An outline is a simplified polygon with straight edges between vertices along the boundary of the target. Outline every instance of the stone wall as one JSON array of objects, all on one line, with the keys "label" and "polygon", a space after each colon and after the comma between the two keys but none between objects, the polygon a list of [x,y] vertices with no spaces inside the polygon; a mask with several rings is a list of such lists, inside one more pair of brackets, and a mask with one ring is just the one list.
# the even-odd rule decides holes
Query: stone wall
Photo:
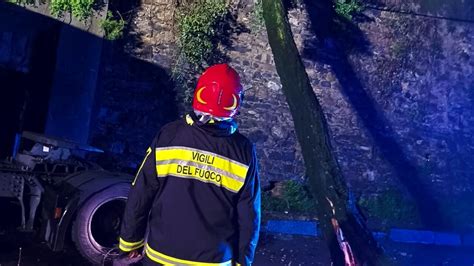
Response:
[{"label": "stone wall", "polygon": [[256,145],[260,163],[260,171],[262,180],[265,185],[269,181],[279,181],[291,179],[296,180],[304,180],[304,168],[300,149],[293,126],[293,121],[274,66],[273,57],[268,41],[264,25],[255,18],[254,4],[240,1],[237,21],[247,26],[249,30],[233,38],[232,46],[227,52],[230,62],[241,75],[245,89],[245,100],[239,119],[241,132],[248,136]]},{"label": "stone wall", "polygon": [[141,162],[148,146],[159,129],[166,123],[175,120],[178,116],[178,108],[175,98],[174,84],[171,80],[169,68],[174,45],[174,40],[172,34],[172,5],[167,1],[144,1],[141,5],[134,7],[124,7],[133,11],[127,13],[127,37],[123,40],[104,44],[95,110],[96,115],[94,120],[95,128],[91,134],[90,142],[94,145],[103,149],[105,153],[95,158],[99,163],[107,168],[134,173]]},{"label": "stone wall", "polygon": [[[290,22],[314,89],[320,101],[329,124],[334,149],[346,179],[357,195],[379,193],[393,187],[417,201],[425,201],[423,208],[430,204],[458,204],[450,200],[439,203],[446,196],[455,194],[458,199],[472,198],[474,165],[473,109],[474,101],[474,59],[473,55],[474,29],[471,23],[424,17],[370,9],[364,11],[364,19],[359,21],[356,27],[346,24],[347,35],[317,36],[320,25],[312,25],[315,16],[302,5],[289,12]],[[176,49],[172,26],[173,7],[165,1],[151,0],[142,3],[131,22],[131,31],[124,46],[123,56],[128,60],[144,62],[151,70],[143,69],[141,64],[137,64],[136,74],[130,74],[134,66],[116,56],[119,44],[110,44],[111,50],[104,55],[101,85],[103,92],[98,108],[98,121],[94,139],[96,144],[108,150],[120,165],[136,166],[154,132],[168,119],[178,114],[170,106],[173,90],[158,85],[169,71]],[[283,94],[263,25],[256,19],[253,1],[241,1],[236,4],[237,20],[249,29],[233,37],[232,46],[225,51],[232,64],[241,74],[246,91],[244,105],[239,120],[240,130],[256,143],[263,183],[288,179],[304,180],[304,168],[290,113]],[[420,6],[412,3],[408,7],[418,12]],[[159,68],[159,75],[155,76],[155,68]],[[162,94],[168,95],[164,98],[156,97]]]},{"label": "stone wall", "polygon": [[[401,164],[394,156],[384,153],[382,145],[371,145],[375,151],[375,156],[390,166],[400,168],[404,166],[417,168],[413,174],[427,190],[432,189],[431,193],[449,195],[472,191],[473,185],[472,176],[474,172],[473,164],[465,163],[473,159],[472,150],[474,142],[472,131],[474,126],[472,92],[474,84],[474,66],[473,49],[474,33],[472,25],[445,20],[408,16],[403,17],[389,12],[370,12],[366,13],[379,23],[362,23],[360,26],[371,46],[370,54],[362,56],[353,55],[350,59],[358,77],[376,109],[384,119],[384,129],[380,129],[382,135],[392,138],[399,149],[389,149],[389,153],[395,150],[403,157]],[[374,161],[376,168],[367,170],[375,171],[375,175],[390,179],[398,184],[402,182],[404,170],[397,174],[395,169],[379,167],[384,164]],[[359,117],[366,129],[372,130],[363,117]],[[372,142],[377,133],[370,132]]]},{"label": "stone wall", "polygon": [[[130,27],[126,40],[121,43],[109,43],[104,50],[100,86],[102,93],[98,98],[96,123],[97,127],[91,139],[93,144],[104,149],[106,153],[98,158],[102,164],[112,168],[133,172],[135,167],[140,161],[153,135],[163,123],[182,114],[180,104],[173,101],[179,93],[175,91],[169,86],[165,88],[157,83],[169,81],[176,52],[176,42],[174,38],[173,19],[175,8],[169,1],[156,0],[143,2],[136,10],[129,23]],[[253,6],[240,6],[238,20],[248,28],[241,34],[233,37],[232,45],[225,53],[232,59],[230,63],[241,73],[245,89],[245,102],[239,119],[240,131],[246,135],[256,144],[263,184],[273,181],[292,179],[303,180],[304,174],[301,155],[296,141],[291,117],[273,63],[272,54],[267,42],[266,34],[262,25],[246,25],[252,18]],[[157,98],[151,95],[153,91],[167,94],[167,98]],[[155,111],[146,113],[144,109]],[[159,71],[158,76],[152,71]]]}]

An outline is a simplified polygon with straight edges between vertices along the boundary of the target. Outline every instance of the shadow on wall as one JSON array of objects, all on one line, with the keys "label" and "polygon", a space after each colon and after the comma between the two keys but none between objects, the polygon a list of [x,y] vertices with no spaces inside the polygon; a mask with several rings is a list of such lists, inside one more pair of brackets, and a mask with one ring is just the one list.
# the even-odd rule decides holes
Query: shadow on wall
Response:
[{"label": "shadow on wall", "polygon": [[[48,38],[47,45],[38,46],[36,43],[32,43],[33,55],[30,60],[22,60],[22,64],[31,62],[30,73],[20,73],[19,67],[12,64],[13,60],[8,60],[7,64],[0,64],[0,102],[11,102],[6,111],[7,118],[2,119],[3,126],[0,126],[2,133],[4,128],[12,128],[12,133],[19,130],[20,111],[8,112],[8,111],[25,109],[26,117],[21,128],[43,133],[45,118],[52,104],[47,100],[54,96],[63,97],[77,105],[75,112],[80,113],[92,112],[90,116],[91,123],[89,135],[89,140],[94,145],[104,150],[104,154],[94,155],[97,162],[101,165],[119,170],[139,164],[148,145],[161,126],[177,117],[174,86],[167,71],[158,65],[126,52],[124,46],[131,43],[123,40],[112,42],[106,41],[89,33],[13,4],[0,3],[0,37],[15,35],[18,39],[37,40],[36,36]],[[102,41],[102,55],[95,58],[101,62],[97,83],[84,85],[96,88],[95,98],[92,103],[83,104],[81,97],[75,93],[80,93],[81,89],[70,90],[68,86],[62,87],[58,95],[53,95],[51,88],[55,74],[65,72],[70,73],[72,69],[87,69],[87,63],[80,60],[63,65],[58,65],[57,58],[64,57],[56,46],[63,36],[64,29],[68,29],[71,38],[79,41]],[[116,6],[109,5],[109,9],[131,8],[130,1],[116,1]],[[18,53],[15,45],[4,51],[5,46],[3,41],[0,45],[0,54]],[[29,100],[16,90],[21,87],[30,95]],[[74,77],[65,77],[69,83],[81,78],[79,74]],[[133,41],[134,49],[140,49],[139,38]],[[49,34],[51,27],[57,35],[42,34],[42,30]],[[66,127],[58,119],[55,127]],[[135,164],[124,164],[127,158]],[[8,148],[13,143],[0,143]],[[27,50],[18,52],[25,56]],[[33,56],[41,54],[38,60]],[[136,169],[127,169],[134,173]]]},{"label": "shadow on wall", "polygon": [[90,141],[94,145],[105,150],[104,154],[96,155],[94,159],[98,161],[104,167],[127,172],[134,174],[154,136],[163,125],[178,118],[179,114],[175,86],[168,70],[157,64],[152,46],[144,43],[140,33],[132,30],[129,26],[136,20],[137,12],[133,12],[140,5],[139,1],[115,1],[110,3],[109,10],[118,10],[127,22],[123,38],[116,41],[104,41],[97,87],[97,92],[93,124]]},{"label": "shadow on wall", "polygon": [[0,3],[0,159],[11,156],[15,134],[24,130],[38,132],[43,132],[47,118],[48,102],[53,81],[56,57],[56,51],[61,23],[41,15],[30,12],[16,6]]},{"label": "shadow on wall", "polygon": [[[328,64],[339,82],[343,94],[351,105],[383,157],[392,167],[394,172],[401,184],[416,202],[422,223],[428,229],[446,229],[451,227],[440,211],[439,205],[423,181],[415,165],[410,161],[396,137],[394,131],[383,112],[364,88],[356,73],[349,62],[348,56],[349,52],[364,53],[369,53],[370,45],[365,38],[363,33],[357,26],[335,12],[333,6],[333,1],[329,0],[314,1],[304,0],[305,5],[311,22],[311,30],[317,36],[317,41],[309,41],[305,42],[304,57],[318,63]],[[368,19],[364,16],[357,19]]]},{"label": "shadow on wall", "polygon": [[96,108],[90,143],[102,149],[106,152],[94,157],[103,167],[134,173],[153,137],[163,125],[176,119],[178,115],[174,85],[167,71],[159,66],[137,58],[132,57],[123,51],[120,45],[108,43],[104,45],[105,50],[103,57],[105,61],[99,77],[99,93],[96,103]]}]

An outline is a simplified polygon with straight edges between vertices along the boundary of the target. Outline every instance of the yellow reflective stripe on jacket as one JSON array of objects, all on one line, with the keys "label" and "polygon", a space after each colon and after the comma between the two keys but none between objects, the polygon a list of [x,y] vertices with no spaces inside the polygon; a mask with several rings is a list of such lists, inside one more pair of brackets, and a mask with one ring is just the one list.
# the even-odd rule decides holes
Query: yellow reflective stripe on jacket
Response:
[{"label": "yellow reflective stripe on jacket", "polygon": [[223,187],[233,192],[238,192],[244,184],[248,169],[248,166],[241,163],[219,155],[205,151],[184,147],[168,147],[164,148],[158,148],[155,150],[156,158],[156,168],[158,177],[163,177],[169,175],[184,178],[189,178]]},{"label": "yellow reflective stripe on jacket", "polygon": [[[180,160],[176,160],[172,159],[174,160],[167,160],[159,161],[155,164],[159,165],[163,165],[176,164],[183,166],[192,166],[198,168],[197,171],[204,170],[204,171],[213,172],[217,174],[228,176],[228,177],[237,181],[244,182],[245,178],[235,175],[233,173],[225,171],[219,168],[209,165],[191,161]],[[203,174],[206,172],[203,172],[199,174]]]},{"label": "yellow reflective stripe on jacket", "polygon": [[136,241],[138,242],[128,242],[126,241],[121,238],[119,238],[119,246],[120,250],[127,252],[137,249],[143,246],[144,246],[144,240]]},{"label": "yellow reflective stripe on jacket", "polygon": [[163,177],[168,175],[172,175],[177,177],[194,179],[202,182],[209,183],[219,186],[221,186],[233,192],[237,192],[241,189],[244,184],[244,180],[238,180],[211,170],[207,170],[198,166],[192,165],[192,162],[184,161],[180,163],[158,164],[156,167],[159,177]]},{"label": "yellow reflective stripe on jacket", "polygon": [[193,261],[180,259],[163,254],[157,251],[152,249],[148,244],[146,244],[145,251],[146,254],[151,260],[164,265],[189,265],[210,266],[231,266],[232,264],[231,260],[225,262],[217,263],[210,263]]},{"label": "yellow reflective stripe on jacket", "polygon": [[172,159],[198,162],[204,164],[211,165],[222,170],[233,174],[245,179],[248,170],[248,166],[244,164],[220,155],[214,153],[192,148],[177,146],[171,146],[173,147],[156,148],[156,158],[157,162],[160,160],[172,160]]},{"label": "yellow reflective stripe on jacket", "polygon": [[151,147],[149,147],[146,152],[146,155],[141,164],[134,179],[132,183],[132,186],[134,186],[139,174],[143,167],[148,157],[151,153],[152,151]]},{"label": "yellow reflective stripe on jacket", "polygon": [[192,126],[194,123],[194,121],[189,114],[187,114],[185,119],[186,119],[187,124]]}]

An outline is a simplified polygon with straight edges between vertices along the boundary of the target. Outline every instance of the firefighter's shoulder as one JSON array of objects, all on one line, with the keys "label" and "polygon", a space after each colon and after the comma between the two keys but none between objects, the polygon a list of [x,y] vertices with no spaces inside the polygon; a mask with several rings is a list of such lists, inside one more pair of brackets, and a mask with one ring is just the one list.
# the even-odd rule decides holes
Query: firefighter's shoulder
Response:
[{"label": "firefighter's shoulder", "polygon": [[169,122],[160,127],[158,131],[155,136],[155,139],[158,139],[161,135],[161,137],[166,136],[172,135],[176,133],[182,125],[182,124],[181,120],[174,120],[176,121]]},{"label": "firefighter's shoulder", "polygon": [[241,145],[247,148],[251,149],[254,144],[253,143],[249,138],[238,131],[236,131],[233,135],[237,142],[241,143]]}]

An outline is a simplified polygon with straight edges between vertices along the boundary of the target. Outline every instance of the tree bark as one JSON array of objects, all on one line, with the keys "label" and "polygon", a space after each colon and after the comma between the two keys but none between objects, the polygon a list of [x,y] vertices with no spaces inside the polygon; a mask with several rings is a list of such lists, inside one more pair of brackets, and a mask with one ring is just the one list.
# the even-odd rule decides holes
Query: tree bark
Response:
[{"label": "tree bark", "polygon": [[381,250],[378,246],[371,233],[348,205],[348,192],[343,177],[336,159],[333,154],[328,133],[326,121],[320,104],[313,90],[293,37],[284,6],[281,0],[263,0],[263,13],[269,41],[272,50],[277,71],[293,118],[296,134],[301,147],[308,179],[316,201],[320,228],[324,238],[328,244],[334,265],[348,265],[341,247],[341,239],[337,237],[336,232],[338,225],[344,235],[346,243],[350,245],[357,265],[379,265],[387,263]]}]

